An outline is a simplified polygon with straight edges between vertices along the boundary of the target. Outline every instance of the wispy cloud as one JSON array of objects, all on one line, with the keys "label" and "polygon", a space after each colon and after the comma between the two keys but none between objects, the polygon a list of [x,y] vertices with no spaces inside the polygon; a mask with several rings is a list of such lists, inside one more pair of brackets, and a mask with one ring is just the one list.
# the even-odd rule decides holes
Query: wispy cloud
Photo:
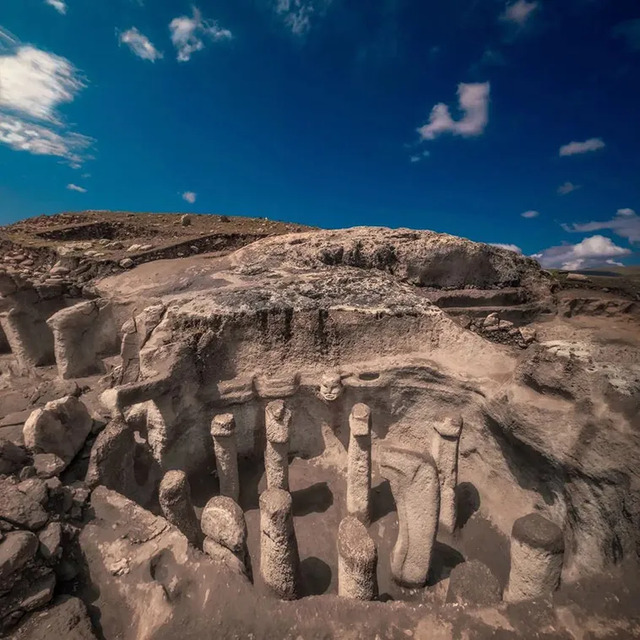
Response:
[{"label": "wispy cloud", "polygon": [[204,40],[218,42],[232,39],[232,33],[227,29],[221,28],[216,21],[203,19],[201,12],[194,6],[191,17],[185,16],[174,18],[169,25],[172,40],[177,52],[177,60],[181,62],[189,61],[193,53],[204,49],[205,45]]},{"label": "wispy cloud", "polygon": [[532,15],[539,7],[539,3],[535,1],[529,2],[526,0],[518,0],[507,5],[504,12],[500,17],[501,20],[521,27],[525,25]]},{"label": "wispy cloud", "polygon": [[88,190],[80,186],[79,186],[72,183],[68,184],[66,188],[69,190],[74,191],[81,193],[86,193],[87,191]]},{"label": "wispy cloud", "polygon": [[631,250],[618,246],[609,238],[599,235],[594,235],[574,245],[570,244],[548,248],[532,257],[538,259],[541,265],[546,268],[559,268],[567,270],[579,270],[599,266],[605,263],[610,263],[614,258],[618,258],[632,254]]},{"label": "wispy cloud", "polygon": [[187,191],[182,194],[182,198],[187,202],[191,204],[195,203],[197,198],[197,194],[191,191]]},{"label": "wispy cloud", "polygon": [[570,225],[564,224],[562,226],[565,231],[572,232],[588,233],[593,231],[608,230],[621,237],[625,238],[632,243],[640,243],[640,218],[634,210],[629,208],[623,208],[618,210],[614,217],[605,221],[593,221],[585,223],[575,223]]},{"label": "wispy cloud", "polygon": [[522,217],[526,219],[532,219],[537,217],[540,215],[539,211],[533,210],[529,210],[522,213],[521,216]]},{"label": "wispy cloud", "polygon": [[459,107],[464,116],[458,120],[453,119],[447,105],[441,102],[433,107],[428,123],[422,126],[417,130],[422,140],[432,140],[444,133],[448,133],[465,137],[479,136],[483,133],[488,123],[488,110],[490,90],[490,82],[483,83],[459,84],[458,90]]},{"label": "wispy cloud", "polygon": [[61,14],[66,14],[67,8],[66,3],[62,0],[45,0],[45,3],[51,6],[57,10]]},{"label": "wispy cloud", "polygon": [[592,138],[582,142],[573,141],[560,147],[559,152],[559,156],[568,156],[596,151],[602,149],[606,146],[603,140],[599,138]]},{"label": "wispy cloud", "polygon": [[615,26],[613,30],[613,34],[624,39],[629,49],[636,51],[640,50],[640,18],[623,22]]},{"label": "wispy cloud", "polygon": [[410,161],[411,163],[415,163],[419,162],[423,159],[430,156],[430,151],[426,150],[425,150],[420,153],[416,154],[410,156]]},{"label": "wispy cloud", "polygon": [[69,131],[58,112],[59,106],[72,101],[85,84],[80,72],[66,59],[28,45],[21,45],[14,40],[10,40],[10,53],[0,56],[0,141],[15,150],[27,151],[37,155],[51,155],[63,158],[72,164],[79,164],[83,158],[83,154],[92,142],[88,137]]},{"label": "wispy cloud", "polygon": [[573,183],[568,181],[558,187],[557,192],[560,195],[566,195],[575,191],[581,188],[581,185],[577,185]]},{"label": "wispy cloud", "polygon": [[523,253],[521,249],[521,248],[514,244],[494,243],[487,243],[491,246],[511,251],[516,253],[521,254]]},{"label": "wispy cloud", "polygon": [[139,32],[137,28],[133,27],[119,34],[118,37],[121,44],[127,45],[134,54],[142,59],[154,62],[158,59],[162,59],[163,55],[151,42],[145,35]]},{"label": "wispy cloud", "polygon": [[298,36],[301,36],[307,33],[311,27],[314,20],[323,16],[331,4],[333,0],[276,0],[275,7],[276,13],[282,17],[285,23],[292,33]]}]

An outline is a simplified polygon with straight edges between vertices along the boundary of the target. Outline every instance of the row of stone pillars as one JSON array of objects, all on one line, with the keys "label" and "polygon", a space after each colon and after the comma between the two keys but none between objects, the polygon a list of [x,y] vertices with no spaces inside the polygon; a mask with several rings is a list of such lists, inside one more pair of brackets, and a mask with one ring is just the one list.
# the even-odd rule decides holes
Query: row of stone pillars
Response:
[{"label": "row of stone pillars", "polygon": [[[462,428],[462,418],[451,418],[436,426],[431,455],[398,447],[386,446],[381,449],[380,472],[390,483],[398,514],[398,537],[391,556],[391,569],[394,580],[402,586],[416,588],[426,584],[438,527],[451,532],[455,529],[458,444]],[[212,433],[220,483],[220,496],[211,499],[204,510],[200,527],[190,501],[188,484],[184,472],[169,471],[160,484],[160,503],[167,519],[180,529],[194,545],[202,544],[205,552],[250,575],[244,516],[238,504],[239,486],[234,420],[232,414],[220,414],[212,420]],[[281,399],[268,403],[265,412],[266,437],[265,462],[267,489],[260,495],[260,569],[263,582],[271,593],[281,599],[293,599],[300,596],[300,565],[289,490],[288,465],[291,413]],[[377,549],[367,530],[371,520],[371,410],[366,404],[356,404],[351,411],[347,477],[347,516],[341,521],[338,532],[339,596],[371,601],[377,594]],[[516,521],[512,533],[510,578],[504,599],[511,602],[547,595],[559,585],[564,546],[561,530],[537,513]]]}]

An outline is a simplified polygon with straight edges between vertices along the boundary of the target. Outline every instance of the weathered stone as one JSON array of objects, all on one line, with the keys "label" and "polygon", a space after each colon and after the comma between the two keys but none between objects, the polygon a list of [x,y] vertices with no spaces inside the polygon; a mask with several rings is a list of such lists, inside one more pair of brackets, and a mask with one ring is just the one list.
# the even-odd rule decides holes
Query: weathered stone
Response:
[{"label": "weathered stone", "polygon": [[56,455],[68,464],[82,448],[92,426],[92,419],[83,403],[73,396],[66,396],[60,399],[49,402],[42,408],[35,410],[26,421],[23,430],[24,441],[26,446],[35,453],[50,453]]},{"label": "weathered stone", "polygon": [[201,539],[200,527],[191,501],[191,489],[186,475],[183,471],[174,470],[166,473],[162,479],[159,489],[159,501],[163,514],[167,520],[179,529],[187,538],[191,544],[198,545]]},{"label": "weathered stone", "polygon": [[66,468],[67,464],[66,462],[54,453],[40,453],[33,456],[33,464],[38,478],[46,479],[54,477],[58,475]]},{"label": "weathered stone", "polygon": [[328,372],[323,374],[319,390],[320,398],[329,403],[336,401],[342,394],[344,390],[340,373],[336,372]]},{"label": "weathered stone", "polygon": [[237,456],[237,447],[235,437],[235,422],[232,414],[220,414],[214,417],[211,426],[211,432],[213,440],[216,463],[220,485],[220,493],[231,498],[237,502],[239,498],[239,482]]},{"label": "weathered stone", "polygon": [[0,475],[17,473],[28,461],[28,456],[24,450],[5,438],[0,438]]},{"label": "weathered stone", "polygon": [[4,520],[15,526],[32,530],[36,530],[45,525],[48,520],[48,515],[41,505],[30,497],[21,492],[16,485],[0,480],[0,520]]},{"label": "weathered stone", "polygon": [[350,434],[348,454],[347,489],[346,503],[348,513],[355,516],[365,525],[369,523],[371,518],[370,496],[371,484],[371,410],[366,404],[356,404],[352,409],[349,419]]},{"label": "weathered stone", "polygon": [[425,585],[430,567],[432,552],[436,537],[440,504],[440,493],[438,475],[435,463],[431,457],[412,450],[388,446],[381,450],[381,473],[390,483],[398,514],[398,537],[391,556],[391,569],[394,580],[405,587],[420,587]]},{"label": "weathered stone", "polygon": [[362,600],[373,600],[377,595],[377,550],[374,542],[368,533],[365,526],[355,516],[348,516],[340,522],[338,534],[338,549],[339,571],[338,583],[340,596],[350,598]]},{"label": "weathered stone", "polygon": [[39,548],[40,553],[44,559],[50,562],[60,559],[62,552],[62,525],[58,522],[51,522],[38,535],[40,545]]},{"label": "weathered stone", "polygon": [[260,540],[260,570],[263,581],[268,590],[280,599],[291,600],[299,596],[299,557],[296,537],[293,524],[291,495],[286,491],[278,489],[269,489],[262,493],[259,500],[261,533]]},{"label": "weathered stone", "polygon": [[456,524],[456,496],[455,492],[458,474],[458,452],[460,435],[463,424],[461,416],[457,416],[434,424],[436,433],[432,443],[432,455],[437,467],[440,486],[440,505],[439,526],[449,532],[453,532]]},{"label": "weathered stone", "polygon": [[0,543],[0,586],[9,576],[18,571],[28,562],[34,557],[38,549],[38,538],[35,534],[25,531],[8,532],[5,537]]},{"label": "weathered stone", "polygon": [[514,602],[550,596],[559,587],[563,563],[564,543],[562,529],[536,512],[517,519],[513,526],[511,542],[511,566],[508,585],[504,595],[505,601]]},{"label": "weathered stone", "polygon": [[16,485],[17,489],[39,504],[45,507],[48,500],[48,489],[43,479],[32,477],[22,481]]},{"label": "weathered stone", "polygon": [[499,604],[501,597],[501,587],[497,579],[487,566],[478,560],[472,560],[462,563],[453,568],[450,575],[446,601],[463,605],[492,606]]},{"label": "weathered stone", "polygon": [[265,411],[266,440],[265,455],[265,471],[267,479],[267,487],[289,490],[288,456],[289,450],[289,432],[292,414],[286,407],[282,400],[276,400],[267,404]]}]

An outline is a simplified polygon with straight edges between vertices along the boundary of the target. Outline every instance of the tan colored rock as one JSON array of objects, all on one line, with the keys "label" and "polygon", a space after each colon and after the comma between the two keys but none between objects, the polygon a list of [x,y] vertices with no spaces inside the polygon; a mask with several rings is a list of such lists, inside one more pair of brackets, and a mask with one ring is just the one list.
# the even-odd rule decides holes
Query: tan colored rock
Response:
[{"label": "tan colored rock", "polygon": [[393,446],[386,446],[381,451],[380,469],[382,474],[390,483],[398,514],[398,537],[392,552],[391,561],[392,576],[400,585],[412,588],[425,586],[428,576],[437,530],[440,502],[440,490],[437,469],[434,461],[430,456],[416,451]]},{"label": "tan colored rock", "polygon": [[291,495],[286,491],[278,489],[268,489],[261,494],[259,501],[260,509],[260,570],[263,582],[269,591],[279,598],[285,600],[293,600],[299,596],[299,559],[297,543],[293,524]]},{"label": "tan colored rock", "polygon": [[282,400],[275,400],[267,404],[265,411],[266,443],[264,462],[268,488],[273,488],[289,490],[288,456],[289,450],[289,433],[292,414],[286,407]]},{"label": "tan colored rock", "polygon": [[163,514],[167,520],[179,529],[187,538],[191,544],[196,545],[200,544],[201,536],[200,528],[191,499],[191,489],[186,474],[178,469],[166,473],[162,479],[159,489],[159,501]]},{"label": "tan colored rock", "polygon": [[368,533],[365,526],[354,516],[348,516],[341,521],[338,532],[338,567],[339,571],[338,582],[339,595],[343,597],[361,600],[373,600],[377,595],[377,550],[374,542]]},{"label": "tan colored rock", "polygon": [[14,532],[9,532],[0,543],[0,584],[3,584],[13,573],[17,572],[28,562],[34,557],[38,549],[38,537],[33,533],[26,531],[16,531]]},{"label": "tan colored rock", "polygon": [[213,440],[216,463],[220,485],[220,491],[221,495],[230,497],[237,502],[239,497],[239,481],[237,457],[237,449],[235,437],[235,422],[233,414],[220,414],[214,417],[211,426],[211,432]]},{"label": "tan colored rock", "polygon": [[348,513],[356,517],[365,525],[369,524],[371,517],[370,495],[371,487],[371,409],[366,404],[355,404],[349,416],[350,435],[348,453],[347,492],[346,500]]},{"label": "tan colored rock", "polygon": [[511,540],[511,565],[508,585],[504,595],[504,600],[510,602],[529,600],[550,596],[559,586],[562,572],[564,549],[564,541],[562,529],[536,512],[515,520]]},{"label": "tan colored rock", "polygon": [[458,457],[459,441],[463,423],[461,416],[455,416],[435,424],[435,434],[432,444],[432,455],[437,467],[440,486],[440,507],[439,526],[450,533],[454,531],[456,523],[456,489],[458,473]]}]

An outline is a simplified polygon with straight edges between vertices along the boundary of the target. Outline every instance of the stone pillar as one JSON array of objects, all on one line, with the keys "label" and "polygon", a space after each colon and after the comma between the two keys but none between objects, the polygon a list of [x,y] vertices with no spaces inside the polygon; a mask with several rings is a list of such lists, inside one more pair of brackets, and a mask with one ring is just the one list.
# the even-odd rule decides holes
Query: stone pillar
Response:
[{"label": "stone pillar", "polygon": [[362,600],[373,600],[377,595],[377,550],[374,542],[369,535],[365,526],[355,516],[347,516],[340,523],[338,534],[338,574],[339,595],[343,597]]},{"label": "stone pillar", "polygon": [[439,526],[451,533],[455,529],[457,515],[455,489],[457,484],[458,468],[458,457],[459,439],[463,424],[461,415],[447,419],[435,425],[436,433],[432,443],[432,455],[437,467],[440,486],[440,503]]},{"label": "stone pillar", "polygon": [[219,414],[212,420],[211,432],[214,444],[214,449],[220,486],[221,495],[230,497],[237,502],[239,498],[239,482],[237,456],[237,448],[235,438],[235,422],[232,414]]},{"label": "stone pillar", "polygon": [[426,583],[437,530],[440,502],[440,487],[435,463],[429,455],[403,448],[388,446],[381,450],[380,468],[382,476],[389,480],[397,508],[398,518],[398,537],[391,556],[391,569],[394,580],[401,585],[410,588],[423,587]]},{"label": "stone pillar", "polygon": [[267,404],[265,412],[266,437],[265,462],[265,469],[268,488],[289,490],[288,458],[289,448],[289,431],[291,420],[291,412],[286,407],[282,400],[276,400]]},{"label": "stone pillar", "polygon": [[563,531],[557,526],[536,512],[517,519],[512,529],[511,546],[511,565],[508,585],[503,598],[508,602],[515,602],[548,596],[559,587],[563,562],[564,546]]},{"label": "stone pillar", "polygon": [[221,561],[231,569],[246,576],[250,576],[250,566],[247,544],[247,529],[243,511],[235,501],[225,496],[215,496],[209,500],[203,510],[200,524],[205,537],[203,544],[203,551],[213,558]]},{"label": "stone pillar", "polygon": [[363,524],[368,525],[371,517],[370,508],[371,473],[371,410],[366,404],[355,404],[349,417],[350,435],[348,453],[347,493],[346,501],[348,513],[358,518]]},{"label": "stone pillar", "polygon": [[164,517],[184,534],[192,545],[198,545],[201,539],[200,528],[191,500],[189,483],[185,473],[178,470],[167,471],[161,481],[159,489],[159,501]]},{"label": "stone pillar", "polygon": [[278,489],[268,489],[261,494],[259,501],[261,534],[260,539],[260,570],[263,582],[270,592],[280,599],[291,600],[299,596],[299,559],[297,543],[293,524],[291,495],[286,491]]}]

